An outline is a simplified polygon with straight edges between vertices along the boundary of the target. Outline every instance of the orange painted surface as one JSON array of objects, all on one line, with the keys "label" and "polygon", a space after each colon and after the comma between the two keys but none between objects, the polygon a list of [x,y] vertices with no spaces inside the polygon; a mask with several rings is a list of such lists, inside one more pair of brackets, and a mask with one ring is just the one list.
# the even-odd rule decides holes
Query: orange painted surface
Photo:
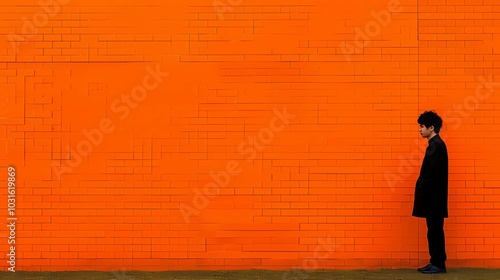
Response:
[{"label": "orange painted surface", "polygon": [[[15,270],[146,270],[193,269],[384,268],[416,267],[428,261],[425,221],[411,217],[414,186],[427,142],[419,137],[416,119],[425,110],[435,109],[446,122],[441,135],[448,145],[450,162],[449,217],[445,223],[448,266],[500,267],[500,148],[500,6],[494,0],[268,1],[244,0],[188,1],[124,1],[64,0],[43,2],[18,0],[14,3],[2,2],[0,13],[0,127],[1,193],[3,236],[0,247],[6,261],[10,251],[8,223],[15,221]],[[8,210],[8,166],[15,167],[15,208],[11,217]]]}]

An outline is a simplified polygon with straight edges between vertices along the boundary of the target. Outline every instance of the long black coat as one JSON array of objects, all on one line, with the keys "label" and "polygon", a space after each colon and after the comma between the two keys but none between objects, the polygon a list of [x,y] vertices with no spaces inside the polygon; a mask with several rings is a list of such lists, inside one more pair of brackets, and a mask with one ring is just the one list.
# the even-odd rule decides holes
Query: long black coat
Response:
[{"label": "long black coat", "polygon": [[448,157],[446,145],[439,135],[436,135],[429,140],[424,159],[421,168],[419,177],[416,182],[415,191],[414,204],[412,216],[424,218],[431,217],[439,217],[448,218]]}]

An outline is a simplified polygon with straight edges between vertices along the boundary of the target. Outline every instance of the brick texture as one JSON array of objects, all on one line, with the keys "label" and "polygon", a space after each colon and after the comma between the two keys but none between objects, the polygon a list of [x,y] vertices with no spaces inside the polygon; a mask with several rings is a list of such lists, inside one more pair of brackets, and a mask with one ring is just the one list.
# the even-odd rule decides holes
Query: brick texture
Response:
[{"label": "brick texture", "polygon": [[[448,266],[500,267],[500,183],[498,139],[500,135],[500,2],[493,0],[392,0],[360,1],[314,0],[262,1],[250,0],[170,1],[18,0],[0,3],[0,133],[2,182],[6,182],[8,165],[16,167],[16,270],[101,270],[242,269],[391,268],[416,267],[428,261],[425,221],[411,217],[414,187],[427,142],[418,135],[417,116],[425,110],[435,110],[445,119],[442,135],[448,145],[450,161],[449,216],[445,223]],[[0,199],[7,208],[7,182]],[[4,253],[10,249],[6,239],[0,245]],[[6,208],[0,218],[7,219]]]}]

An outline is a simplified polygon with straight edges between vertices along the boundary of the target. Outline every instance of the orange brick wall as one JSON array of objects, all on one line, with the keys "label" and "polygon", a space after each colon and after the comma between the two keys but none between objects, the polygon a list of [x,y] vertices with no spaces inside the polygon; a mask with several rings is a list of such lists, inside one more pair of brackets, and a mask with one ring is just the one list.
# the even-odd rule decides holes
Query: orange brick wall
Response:
[{"label": "orange brick wall", "polygon": [[[16,168],[15,248],[16,270],[144,270],[191,269],[386,268],[414,267],[428,260],[425,221],[411,217],[414,185],[427,141],[419,137],[416,119],[423,110],[435,109],[446,122],[441,134],[448,146],[450,159],[449,216],[445,225],[449,266],[500,267],[500,173],[498,168],[500,128],[500,4],[497,0],[263,1],[250,0],[166,1],[15,0],[0,1],[0,146],[1,174],[4,190],[0,194],[2,223],[8,224],[7,197],[7,167]],[[5,259],[11,248],[4,237],[0,244]],[[4,225],[3,236],[9,236],[9,229]]]}]

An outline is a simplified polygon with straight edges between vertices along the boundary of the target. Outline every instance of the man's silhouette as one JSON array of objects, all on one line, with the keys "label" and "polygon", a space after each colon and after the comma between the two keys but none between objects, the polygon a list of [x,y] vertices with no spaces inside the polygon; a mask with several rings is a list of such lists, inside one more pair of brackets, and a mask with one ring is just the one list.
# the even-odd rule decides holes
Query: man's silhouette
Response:
[{"label": "man's silhouette", "polygon": [[414,206],[412,216],[426,219],[428,248],[430,256],[430,263],[424,267],[418,269],[418,271],[428,274],[441,273],[446,273],[446,267],[445,262],[447,258],[445,250],[444,219],[448,217],[448,159],[447,148],[444,142],[438,134],[444,121],[433,111],[427,111],[420,115],[417,121],[420,126],[419,132],[423,137],[428,139],[428,145],[415,188]]}]

